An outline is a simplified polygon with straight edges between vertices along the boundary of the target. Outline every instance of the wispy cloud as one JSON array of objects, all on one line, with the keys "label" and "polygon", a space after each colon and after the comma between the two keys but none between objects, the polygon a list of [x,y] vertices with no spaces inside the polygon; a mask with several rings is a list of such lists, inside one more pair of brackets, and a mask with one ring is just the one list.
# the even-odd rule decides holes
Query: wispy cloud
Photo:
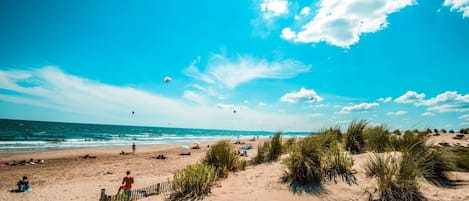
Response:
[{"label": "wispy cloud", "polygon": [[435,114],[431,112],[425,112],[420,115],[422,116],[435,116]]},{"label": "wispy cloud", "polygon": [[323,100],[323,98],[317,95],[317,94],[313,89],[309,90],[304,88],[302,88],[297,92],[292,92],[284,94],[280,99],[281,102],[296,103],[301,100],[303,100],[306,102],[318,102]]},{"label": "wispy cloud", "polygon": [[392,101],[392,97],[387,97],[385,98],[379,98],[378,101],[381,102],[386,103]]},{"label": "wispy cloud", "polygon": [[450,7],[451,11],[463,12],[463,18],[468,17],[469,17],[469,0],[445,0],[444,2],[444,6]]},{"label": "wispy cloud", "polygon": [[391,116],[400,116],[404,115],[408,113],[408,111],[407,111],[399,110],[401,111],[391,112],[386,113],[386,115]]},{"label": "wispy cloud", "polygon": [[304,25],[297,31],[293,31],[291,27],[287,27],[282,30],[282,38],[300,43],[311,43],[326,42],[333,45],[346,48],[358,42],[361,35],[365,33],[372,33],[386,28],[388,24],[387,17],[389,14],[397,12],[403,8],[417,3],[415,0],[390,0],[374,1],[352,0],[322,0],[317,4],[319,9],[313,19]]},{"label": "wispy cloud", "polygon": [[196,66],[197,62],[195,62],[188,67],[185,71],[186,75],[197,79],[209,84],[220,84],[220,86],[231,89],[235,88],[241,84],[250,82],[250,81],[258,79],[283,79],[295,77],[298,74],[310,71],[311,66],[302,64],[302,63],[296,60],[292,59],[277,61],[270,61],[253,57],[240,55],[235,59],[231,59],[221,55],[213,55],[207,64],[205,72],[200,72]]},{"label": "wispy cloud", "polygon": [[372,103],[362,103],[355,105],[348,106],[344,106],[340,112],[338,113],[343,114],[347,114],[351,112],[355,112],[370,111],[378,107],[379,105],[379,103],[374,102]]},{"label": "wispy cloud", "polygon": [[425,97],[425,95],[424,93],[420,93],[420,94],[414,91],[407,91],[405,94],[395,99],[394,102],[399,103],[418,103],[422,101]]},{"label": "wispy cloud", "polygon": [[[239,129],[288,130],[308,130],[312,127],[320,127],[314,122],[307,121],[303,116],[286,114],[276,114],[271,112],[254,110],[246,107],[235,106],[242,109],[242,113],[236,115],[236,124],[233,123],[233,112],[228,112],[214,105],[191,105],[188,100],[203,103],[203,99],[198,100],[196,93],[189,90],[184,93],[184,98],[179,99],[169,98],[162,95],[130,87],[110,85],[66,73],[56,67],[45,67],[31,70],[0,70],[0,101],[33,106],[50,110],[56,115],[54,120],[59,120],[64,116],[76,114],[87,118],[90,122],[101,123],[133,124],[142,125],[166,125],[169,121],[173,126],[201,128]],[[135,115],[131,115],[131,111],[135,111]]]}]

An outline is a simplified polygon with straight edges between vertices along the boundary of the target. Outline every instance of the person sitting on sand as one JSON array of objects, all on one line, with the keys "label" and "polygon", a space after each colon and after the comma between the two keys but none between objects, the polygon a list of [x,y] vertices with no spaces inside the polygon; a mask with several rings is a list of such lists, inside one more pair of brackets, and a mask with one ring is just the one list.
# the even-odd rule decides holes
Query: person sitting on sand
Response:
[{"label": "person sitting on sand", "polygon": [[21,180],[17,182],[17,187],[18,187],[16,191],[17,192],[31,192],[32,190],[29,185],[29,181],[27,177],[28,176],[24,176],[23,175],[22,180]]},{"label": "person sitting on sand", "polygon": [[132,189],[132,184],[134,183],[134,179],[129,170],[126,172],[126,176],[123,179],[121,188],[118,190],[122,189],[126,195],[130,197],[132,192],[131,187]]}]

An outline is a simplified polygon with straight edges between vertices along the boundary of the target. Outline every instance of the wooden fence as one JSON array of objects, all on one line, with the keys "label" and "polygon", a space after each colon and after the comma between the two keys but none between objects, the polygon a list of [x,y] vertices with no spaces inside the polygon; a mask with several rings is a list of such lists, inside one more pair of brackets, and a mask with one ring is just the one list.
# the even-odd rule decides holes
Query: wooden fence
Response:
[{"label": "wooden fence", "polygon": [[129,198],[126,194],[121,191],[114,195],[107,195],[105,191],[105,189],[101,189],[101,195],[99,201],[133,201],[145,198],[149,196],[155,195],[159,195],[168,191],[170,191],[171,187],[171,183],[169,182],[161,182],[163,183],[159,183],[148,186],[143,188],[132,190],[132,194]]}]

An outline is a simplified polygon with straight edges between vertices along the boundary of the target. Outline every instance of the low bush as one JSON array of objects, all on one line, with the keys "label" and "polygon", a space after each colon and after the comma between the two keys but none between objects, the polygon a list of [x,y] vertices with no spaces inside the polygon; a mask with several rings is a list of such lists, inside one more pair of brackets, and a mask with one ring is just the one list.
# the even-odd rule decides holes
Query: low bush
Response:
[{"label": "low bush", "polygon": [[372,199],[372,195],[370,193],[370,200],[389,201],[404,201],[427,200],[421,193],[417,184],[416,178],[418,170],[415,164],[406,158],[399,159],[390,155],[386,156],[380,156],[376,155],[365,165],[365,170],[368,177],[374,177],[377,179],[378,187],[378,199]]},{"label": "low bush", "polygon": [[289,157],[282,162],[287,166],[287,170],[283,176],[281,177],[284,182],[290,183],[290,185],[320,185],[323,180],[323,174],[321,166],[321,155],[320,148],[319,144],[312,140],[312,137],[308,137],[298,142],[296,145],[295,145],[290,153]]},{"label": "low bush", "polygon": [[375,150],[373,151],[380,153],[384,152],[386,147],[388,147],[390,142],[390,135],[388,131],[385,126],[379,125],[381,126],[376,126],[367,128],[364,132],[365,132],[365,136],[367,140],[369,150]]},{"label": "low bush", "polygon": [[201,199],[210,192],[212,183],[216,180],[216,172],[215,167],[209,165],[203,164],[194,164],[196,165],[191,165],[183,169],[176,172],[173,178],[171,189],[172,190],[167,200],[196,200]]},{"label": "low bush", "polygon": [[359,121],[352,121],[349,126],[347,130],[347,132],[345,136],[345,148],[353,154],[361,153],[366,150],[366,144],[363,133],[367,125],[367,123],[364,119]]},{"label": "low bush", "polygon": [[210,147],[206,154],[205,158],[203,159],[203,163],[215,167],[218,176],[222,178],[226,178],[230,171],[244,170],[246,163],[238,156],[234,150],[230,145],[228,141],[221,141]]},{"label": "low bush", "polygon": [[332,181],[336,182],[336,177],[341,177],[343,181],[345,181],[350,184],[352,183],[356,183],[356,179],[351,172],[351,169],[353,165],[353,160],[351,156],[336,143],[334,143],[321,155],[321,163],[323,172],[326,180]]}]

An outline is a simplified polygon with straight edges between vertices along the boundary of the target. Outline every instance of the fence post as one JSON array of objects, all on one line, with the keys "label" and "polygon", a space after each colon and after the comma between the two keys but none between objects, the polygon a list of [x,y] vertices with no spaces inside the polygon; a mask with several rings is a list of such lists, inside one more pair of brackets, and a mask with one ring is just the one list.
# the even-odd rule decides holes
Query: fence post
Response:
[{"label": "fence post", "polygon": [[159,195],[160,193],[160,183],[157,183],[156,194]]},{"label": "fence post", "polygon": [[105,191],[104,187],[103,189],[101,189],[100,201],[106,201],[107,199],[105,192]]}]

